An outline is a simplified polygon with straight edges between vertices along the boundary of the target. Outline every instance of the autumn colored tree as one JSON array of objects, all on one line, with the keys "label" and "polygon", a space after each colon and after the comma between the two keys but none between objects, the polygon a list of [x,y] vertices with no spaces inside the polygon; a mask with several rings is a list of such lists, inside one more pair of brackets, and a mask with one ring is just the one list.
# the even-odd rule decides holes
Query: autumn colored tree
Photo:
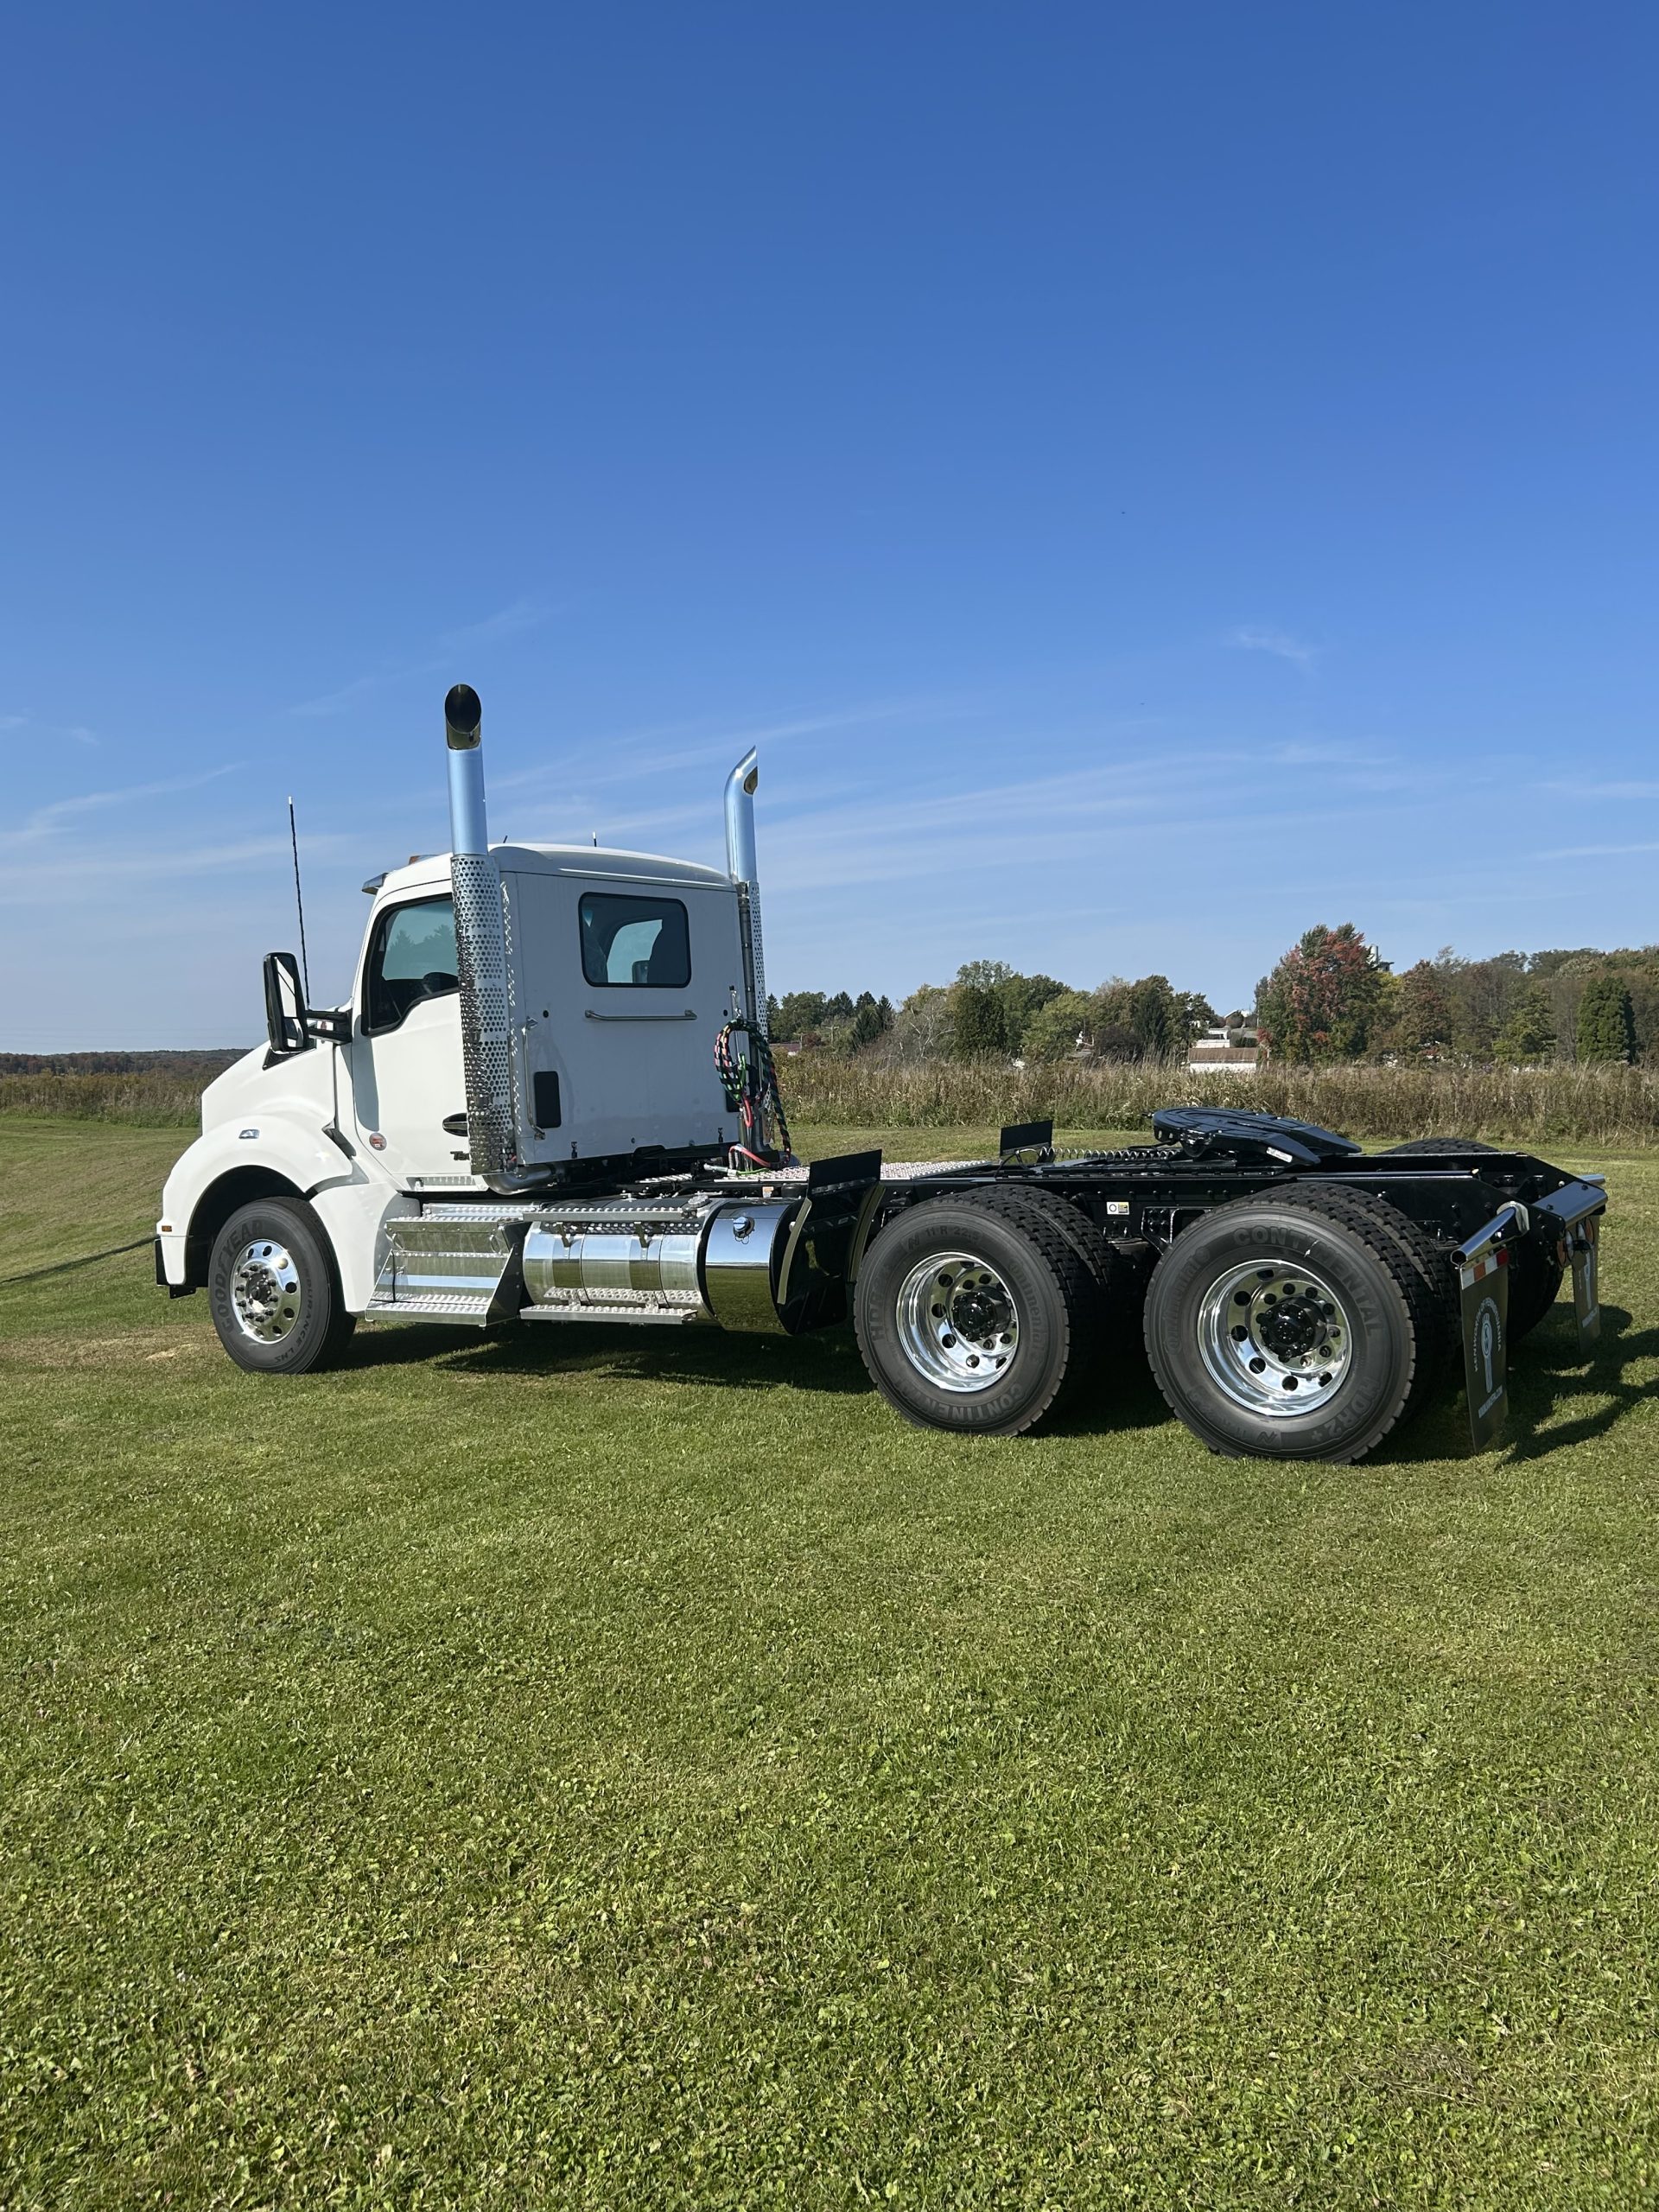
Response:
[{"label": "autumn colored tree", "polygon": [[1274,1055],[1291,1062],[1357,1058],[1370,1047],[1385,999],[1386,966],[1352,922],[1332,928],[1321,924],[1311,928],[1281,958],[1257,990],[1257,1027]]}]

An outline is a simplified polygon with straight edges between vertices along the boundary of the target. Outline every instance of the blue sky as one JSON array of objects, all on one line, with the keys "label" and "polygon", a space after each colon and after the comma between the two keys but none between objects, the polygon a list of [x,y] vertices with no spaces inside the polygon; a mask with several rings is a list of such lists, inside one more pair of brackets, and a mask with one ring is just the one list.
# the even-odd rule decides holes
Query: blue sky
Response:
[{"label": "blue sky", "polygon": [[903,991],[986,956],[1090,983],[1154,968],[1230,1004],[1309,922],[1356,919],[1399,966],[1434,950],[1649,941],[1656,925],[1656,103],[1659,16],[1644,5],[969,4],[264,8],[56,4],[7,17],[0,379],[0,1047],[238,1043],[259,1033],[258,956],[294,941],[283,801],[299,804],[315,995],[343,989],[364,918],[363,875],[446,842],[440,701],[458,677],[483,694],[493,829],[718,858],[722,772],[749,741],[762,747],[760,847],[773,985]]}]

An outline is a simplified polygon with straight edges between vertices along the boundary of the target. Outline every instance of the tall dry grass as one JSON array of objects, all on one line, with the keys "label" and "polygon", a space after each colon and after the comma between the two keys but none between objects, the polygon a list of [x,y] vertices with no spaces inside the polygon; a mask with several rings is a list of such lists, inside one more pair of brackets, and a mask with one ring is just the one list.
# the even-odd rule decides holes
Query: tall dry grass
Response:
[{"label": "tall dry grass", "polygon": [[1562,1065],[1519,1070],[1484,1067],[1273,1066],[1250,1076],[1193,1075],[1180,1062],[1010,1066],[998,1060],[892,1067],[823,1055],[787,1060],[779,1068],[785,1107],[792,1120],[849,1126],[958,1126],[1051,1118],[1060,1126],[1087,1128],[1145,1128],[1156,1108],[1167,1105],[1231,1106],[1301,1118],[1357,1137],[1471,1136],[1532,1142],[1567,1139],[1629,1146],[1659,1142],[1659,1073],[1621,1065]]},{"label": "tall dry grass", "polygon": [[[1185,1104],[1240,1106],[1310,1121],[1363,1138],[1465,1135],[1534,1143],[1567,1141],[1636,1146],[1659,1142],[1659,1073],[1620,1066],[1563,1065],[1516,1071],[1480,1067],[1274,1067],[1248,1077],[1193,1077],[1179,1062],[1011,1067],[1001,1062],[933,1062],[897,1068],[823,1055],[786,1061],[779,1073],[791,1119],[848,1127],[954,1127],[1051,1118],[1060,1126],[1089,1128],[1145,1128],[1158,1106]],[[119,1074],[0,1075],[0,1116],[59,1116],[142,1125],[190,1127],[198,1122],[200,1081],[161,1069]]]},{"label": "tall dry grass", "polygon": [[199,1122],[200,1093],[207,1077],[190,1077],[159,1069],[119,1073],[44,1073],[0,1075],[0,1116],[60,1117],[141,1126],[192,1127]]}]

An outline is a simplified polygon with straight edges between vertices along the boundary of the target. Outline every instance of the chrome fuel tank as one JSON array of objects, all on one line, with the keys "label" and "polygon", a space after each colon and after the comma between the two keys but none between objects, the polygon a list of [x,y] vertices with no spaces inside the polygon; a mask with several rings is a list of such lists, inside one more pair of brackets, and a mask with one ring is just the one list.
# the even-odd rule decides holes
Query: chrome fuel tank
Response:
[{"label": "chrome fuel tank", "polygon": [[620,1319],[652,1316],[715,1322],[726,1328],[785,1333],[775,1297],[788,1224],[798,1201],[702,1202],[691,1207],[654,1206],[634,1200],[613,1200],[568,1210],[537,1209],[525,1233],[521,1260],[525,1295],[535,1309]]}]

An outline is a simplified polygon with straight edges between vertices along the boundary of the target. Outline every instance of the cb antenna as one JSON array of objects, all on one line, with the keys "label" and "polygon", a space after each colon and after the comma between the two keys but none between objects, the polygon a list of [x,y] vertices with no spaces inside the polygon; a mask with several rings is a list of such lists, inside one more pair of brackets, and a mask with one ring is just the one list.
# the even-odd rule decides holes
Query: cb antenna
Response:
[{"label": "cb antenna", "polygon": [[310,996],[302,890],[294,800],[291,794],[287,800],[299,931],[302,976],[306,1004],[309,1005]]}]

